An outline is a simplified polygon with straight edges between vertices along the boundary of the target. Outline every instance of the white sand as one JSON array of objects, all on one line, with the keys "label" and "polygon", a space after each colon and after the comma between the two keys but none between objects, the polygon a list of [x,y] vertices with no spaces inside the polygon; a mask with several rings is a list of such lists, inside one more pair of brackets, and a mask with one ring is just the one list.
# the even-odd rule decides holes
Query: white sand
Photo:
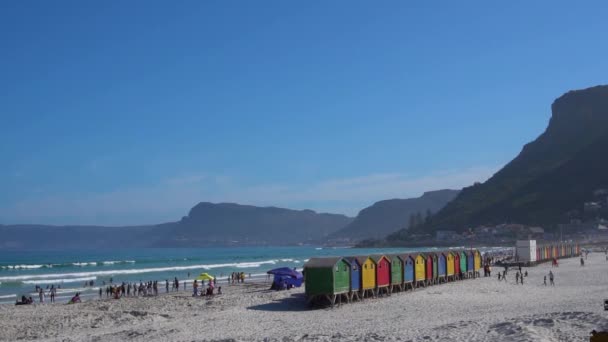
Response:
[{"label": "white sand", "polygon": [[210,300],[189,297],[184,293],[153,298],[140,298],[89,302],[75,305],[0,306],[0,340],[126,341],[261,340],[265,339],[287,341],[314,340],[345,340],[484,341],[587,341],[591,330],[608,330],[608,316],[603,309],[603,299],[608,297],[608,265],[603,254],[594,253],[589,255],[585,268],[580,266],[577,258],[561,260],[559,268],[553,269],[556,279],[556,287],[542,286],[543,276],[552,268],[547,264],[527,269],[529,273],[524,285],[515,285],[515,270],[508,275],[508,283],[498,282],[494,271],[492,278],[482,278],[440,285],[333,308],[310,310],[306,308],[302,289],[282,292],[266,291],[266,285],[223,286],[225,294]]}]

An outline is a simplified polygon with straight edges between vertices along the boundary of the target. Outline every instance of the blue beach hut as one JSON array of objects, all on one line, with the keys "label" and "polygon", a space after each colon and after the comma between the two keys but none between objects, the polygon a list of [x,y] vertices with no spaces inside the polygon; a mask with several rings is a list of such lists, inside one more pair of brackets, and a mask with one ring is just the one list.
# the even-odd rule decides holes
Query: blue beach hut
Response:
[{"label": "blue beach hut", "polygon": [[447,267],[446,254],[441,252],[437,253],[438,259],[438,282],[442,282],[440,281],[446,282],[447,278]]},{"label": "blue beach hut", "polygon": [[401,258],[403,260],[404,266],[403,268],[404,272],[404,289],[406,288],[405,287],[409,286],[413,289],[414,288],[413,283],[414,285],[414,272],[415,274],[414,265],[415,261],[413,256],[408,254],[404,255],[402,255]]},{"label": "blue beach hut", "polygon": [[474,267],[474,259],[475,255],[474,251],[470,250],[472,251],[467,252],[467,272],[470,278],[475,276]]},{"label": "blue beach hut", "polygon": [[360,300],[359,294],[361,290],[361,266],[359,262],[356,257],[347,257],[345,258],[350,265],[351,270],[350,275],[350,290],[349,295],[351,301],[355,297]]}]

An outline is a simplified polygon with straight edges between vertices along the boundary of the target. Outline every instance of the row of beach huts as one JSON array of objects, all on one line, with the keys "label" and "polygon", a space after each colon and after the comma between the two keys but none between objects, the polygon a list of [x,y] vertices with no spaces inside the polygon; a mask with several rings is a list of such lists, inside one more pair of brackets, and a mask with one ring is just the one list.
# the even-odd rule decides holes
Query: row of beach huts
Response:
[{"label": "row of beach huts", "polygon": [[[347,302],[385,294],[389,295],[394,292],[401,291],[472,278],[479,277],[481,268],[485,266],[482,254],[476,248],[466,250],[452,250],[436,252],[418,252],[406,254],[375,255],[365,256],[311,258],[304,266],[305,292],[309,303],[326,301],[333,306],[337,301],[341,302],[344,297]],[[581,250],[578,244],[559,244],[539,245],[536,249],[537,262],[580,255]]]},{"label": "row of beach huts", "polygon": [[557,243],[553,244],[536,245],[536,261],[538,262],[547,261],[553,259],[577,256],[581,254],[581,248],[578,244],[574,243]]},{"label": "row of beach huts", "polygon": [[477,277],[482,266],[482,257],[480,252],[474,248],[470,250],[454,250],[438,252],[344,257],[334,257],[312,258],[304,265],[305,290],[309,303],[318,300],[327,300],[332,306],[337,300],[341,302],[343,296],[348,301],[401,291],[464,279]]}]

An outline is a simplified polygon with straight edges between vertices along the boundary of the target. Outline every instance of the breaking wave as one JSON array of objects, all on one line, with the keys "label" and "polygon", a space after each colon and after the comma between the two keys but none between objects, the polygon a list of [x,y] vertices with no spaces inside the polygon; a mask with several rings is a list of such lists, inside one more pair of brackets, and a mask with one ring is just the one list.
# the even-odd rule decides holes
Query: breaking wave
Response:
[{"label": "breaking wave", "polygon": [[[68,283],[73,282],[83,282],[88,281],[95,280],[98,278],[94,276],[89,276],[91,277],[70,278],[60,279],[45,279],[42,281],[46,284]],[[25,280],[21,282],[24,284],[37,284],[41,283],[41,280]]]},{"label": "breaking wave", "polygon": [[199,269],[210,270],[217,268],[227,268],[231,267],[236,268],[257,268],[263,265],[273,265],[280,261],[280,259],[269,260],[252,262],[229,263],[217,264],[206,264],[179,266],[132,269],[126,269],[110,270],[83,272],[44,274],[34,274],[14,276],[8,276],[0,277],[0,281],[29,281],[36,280],[49,282],[48,279],[81,278],[88,277],[122,275],[162,272],[178,271]]}]

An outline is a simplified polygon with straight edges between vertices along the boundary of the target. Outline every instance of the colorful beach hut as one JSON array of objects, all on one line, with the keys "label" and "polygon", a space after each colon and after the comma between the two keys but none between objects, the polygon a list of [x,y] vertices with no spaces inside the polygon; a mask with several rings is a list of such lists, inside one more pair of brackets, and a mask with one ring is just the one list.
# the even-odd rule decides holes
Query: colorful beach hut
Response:
[{"label": "colorful beach hut", "polygon": [[359,294],[361,291],[361,282],[362,284],[361,276],[362,278],[361,266],[358,261],[356,257],[347,257],[345,258],[350,265],[351,270],[350,271],[350,287],[349,296],[352,301],[355,297],[360,300]]},{"label": "colorful beach hut", "polygon": [[325,258],[311,258],[304,266],[304,271],[306,276],[305,287],[305,292],[309,303],[319,298],[324,298],[328,300],[333,307],[337,299],[341,302],[342,295],[346,296],[347,301],[349,301],[350,283],[350,263],[342,257],[327,257]]},{"label": "colorful beach hut", "polygon": [[428,253],[426,253],[425,255],[424,253],[425,261],[425,271],[426,285],[432,285],[433,283],[433,261],[432,254]]},{"label": "colorful beach hut", "polygon": [[436,284],[438,283],[438,258],[437,253],[433,253],[431,254],[433,261],[433,283]]},{"label": "colorful beach hut", "polygon": [[447,264],[446,253],[444,252],[439,252],[441,253],[437,253],[438,265],[438,275],[437,277],[438,283],[442,281],[445,282],[447,281]]},{"label": "colorful beach hut", "polygon": [[447,251],[443,253],[445,255],[446,259],[446,272],[447,276],[446,280],[448,281],[452,280],[453,282],[455,279],[456,274],[455,263],[455,254],[449,251]]},{"label": "colorful beach hut", "polygon": [[415,280],[415,256],[407,254],[401,255],[401,259],[402,259],[404,264],[403,268],[404,276],[404,291],[408,287],[414,290]]},{"label": "colorful beach hut", "polygon": [[414,255],[415,265],[415,276],[414,283],[415,287],[419,287],[420,285],[425,286],[426,284],[426,260],[425,256],[421,253],[419,253]]},{"label": "colorful beach hut", "polygon": [[467,255],[465,251],[461,251],[459,252],[460,258],[460,273],[461,273],[460,277],[462,278],[466,278],[467,272]]},{"label": "colorful beach hut", "polygon": [[478,278],[480,275],[480,271],[482,267],[482,258],[481,254],[479,250],[474,250],[474,270]]},{"label": "colorful beach hut", "polygon": [[454,278],[456,279],[460,279],[461,275],[461,270],[460,265],[461,267],[460,258],[460,253],[456,251],[453,252],[454,258]]},{"label": "colorful beach hut", "polygon": [[466,252],[467,260],[467,271],[468,277],[473,278],[475,277],[474,264],[474,259],[475,255],[473,250],[470,250]]},{"label": "colorful beach hut", "polygon": [[376,294],[384,293],[389,294],[390,290],[391,282],[391,278],[390,259],[383,255],[376,255],[371,257],[376,265]]},{"label": "colorful beach hut", "polygon": [[361,286],[361,293],[363,299],[365,296],[370,294],[375,297],[376,293],[376,273],[375,268],[376,265],[373,259],[367,256],[358,256],[357,260],[361,266],[361,271],[362,275],[361,277],[362,281]]},{"label": "colorful beach hut", "polygon": [[403,291],[404,276],[404,272],[403,267],[404,262],[400,255],[389,255],[388,258],[390,259],[391,277],[390,276],[391,281],[390,292],[393,292],[397,290]]}]

